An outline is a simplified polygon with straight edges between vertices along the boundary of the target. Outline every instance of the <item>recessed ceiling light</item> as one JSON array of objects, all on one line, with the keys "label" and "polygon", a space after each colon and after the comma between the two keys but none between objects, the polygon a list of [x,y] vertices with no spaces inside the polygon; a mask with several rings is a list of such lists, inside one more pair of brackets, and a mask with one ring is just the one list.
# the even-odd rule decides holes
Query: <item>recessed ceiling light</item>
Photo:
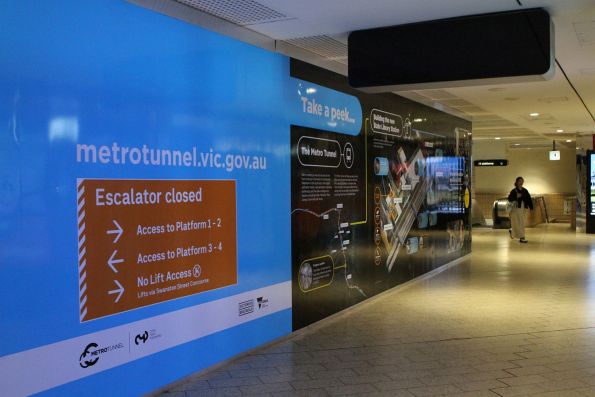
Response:
[{"label": "recessed ceiling light", "polygon": [[569,139],[565,141],[567,142],[568,143],[572,142],[573,141]]},{"label": "recessed ceiling light", "polygon": [[535,112],[528,114],[532,117],[536,117],[539,116],[539,113]]},{"label": "recessed ceiling light", "polygon": [[562,133],[565,131],[562,129],[557,129],[556,132],[558,133]]},{"label": "recessed ceiling light", "polygon": [[520,146],[520,143],[515,143],[514,146]]},{"label": "recessed ceiling light", "polygon": [[498,140],[502,139],[500,138],[502,137],[496,137],[493,139]]}]

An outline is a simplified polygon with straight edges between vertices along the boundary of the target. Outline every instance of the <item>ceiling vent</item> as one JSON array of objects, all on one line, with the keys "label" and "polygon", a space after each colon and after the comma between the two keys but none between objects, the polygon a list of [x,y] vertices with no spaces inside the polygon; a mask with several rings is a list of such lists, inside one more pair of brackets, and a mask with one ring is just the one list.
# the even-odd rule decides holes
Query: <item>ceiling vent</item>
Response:
[{"label": "ceiling vent", "polygon": [[542,121],[542,122],[546,121],[550,121],[552,122],[557,120],[551,115],[542,113],[543,114],[539,114],[539,116],[521,115],[520,117],[527,121]]},{"label": "ceiling vent", "polygon": [[448,99],[458,99],[458,97],[444,90],[420,90],[422,91],[417,91],[417,93],[431,100],[439,100],[437,101]]},{"label": "ceiling vent", "polygon": [[473,117],[473,121],[476,122],[490,121],[499,120],[504,120],[504,119],[494,114],[481,114],[483,115],[478,115]]},{"label": "ceiling vent", "polygon": [[245,26],[293,19],[264,5],[252,0],[176,0],[176,1],[208,14],[215,16],[240,26]]},{"label": "ceiling vent", "polygon": [[474,117],[473,124],[473,129],[492,128],[509,127],[518,126],[514,123],[504,119],[499,119],[489,120],[477,121]]},{"label": "ceiling vent", "polygon": [[561,96],[563,97],[552,97],[538,98],[537,101],[541,103],[547,103],[547,104],[559,102],[564,102],[569,100],[569,98],[565,96]]},{"label": "ceiling vent", "polygon": [[575,134],[563,133],[547,133],[543,136],[554,139],[562,140],[574,138]]},{"label": "ceiling vent", "polygon": [[513,144],[509,145],[510,150],[511,149],[535,149],[552,148],[551,143],[522,143],[520,144]]},{"label": "ceiling vent", "polygon": [[482,129],[502,129],[514,127],[517,129],[519,128],[516,124],[510,121],[493,114],[483,114],[479,115],[473,116],[473,127],[475,130]]},{"label": "ceiling vent", "polygon": [[284,41],[290,44],[304,49],[321,56],[329,60],[336,61],[347,65],[347,45],[326,35],[319,35],[317,36],[313,36],[289,39],[285,40]]},{"label": "ceiling vent", "polygon": [[477,106],[473,105],[469,106],[456,107],[458,108],[456,109],[465,113],[473,115],[477,114],[481,114],[486,112],[485,110]]}]

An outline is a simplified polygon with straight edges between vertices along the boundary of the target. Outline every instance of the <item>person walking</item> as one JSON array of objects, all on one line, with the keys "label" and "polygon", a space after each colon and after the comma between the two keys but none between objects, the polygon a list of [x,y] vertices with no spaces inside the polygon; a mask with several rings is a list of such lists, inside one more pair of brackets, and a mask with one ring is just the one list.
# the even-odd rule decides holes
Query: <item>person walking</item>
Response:
[{"label": "person walking", "polygon": [[533,204],[532,199],[527,189],[523,188],[524,180],[522,177],[517,177],[515,183],[515,188],[511,190],[507,200],[512,204],[510,215],[511,227],[509,230],[510,239],[514,239],[519,238],[520,243],[526,243],[529,241],[525,239],[525,209],[533,210]]}]

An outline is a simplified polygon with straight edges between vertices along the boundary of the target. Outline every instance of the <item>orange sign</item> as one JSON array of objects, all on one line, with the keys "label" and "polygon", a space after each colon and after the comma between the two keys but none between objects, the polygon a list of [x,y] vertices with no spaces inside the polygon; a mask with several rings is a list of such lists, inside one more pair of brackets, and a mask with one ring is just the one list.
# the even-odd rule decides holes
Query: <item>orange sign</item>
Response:
[{"label": "orange sign", "polygon": [[235,181],[157,180],[130,180],[78,179],[78,212],[80,320],[85,321],[237,283],[236,220],[236,196]]}]

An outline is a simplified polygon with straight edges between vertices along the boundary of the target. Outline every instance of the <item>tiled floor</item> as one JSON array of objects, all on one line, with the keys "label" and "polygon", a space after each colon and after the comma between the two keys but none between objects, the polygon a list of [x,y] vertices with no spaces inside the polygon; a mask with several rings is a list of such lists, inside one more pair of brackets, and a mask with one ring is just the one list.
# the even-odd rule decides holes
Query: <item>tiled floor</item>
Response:
[{"label": "tiled floor", "polygon": [[566,224],[550,224],[527,230],[528,245],[510,240],[506,230],[475,229],[473,236],[473,253],[467,260],[431,278],[391,292],[287,341],[240,359],[228,366],[193,379],[165,393],[160,397],[227,396],[335,396],[341,395],[386,396],[595,396],[595,238],[570,232]]}]

